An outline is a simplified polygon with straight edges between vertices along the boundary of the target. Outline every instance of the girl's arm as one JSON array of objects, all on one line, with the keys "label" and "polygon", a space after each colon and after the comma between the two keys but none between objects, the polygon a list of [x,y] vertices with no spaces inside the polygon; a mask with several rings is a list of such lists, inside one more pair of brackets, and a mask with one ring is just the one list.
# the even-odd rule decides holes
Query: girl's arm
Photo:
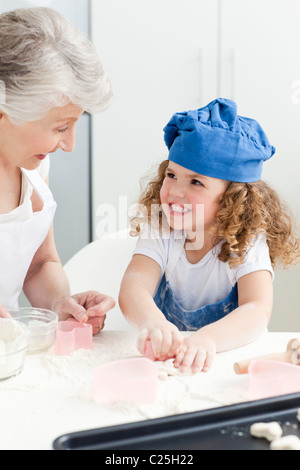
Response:
[{"label": "girl's arm", "polygon": [[239,307],[218,321],[208,325],[200,329],[185,340],[184,345],[175,360],[174,365],[184,371],[191,367],[194,372],[201,370],[207,371],[212,364],[215,353],[233,349],[249,343],[257,339],[266,328],[271,316],[273,301],[273,287],[271,275],[269,271],[257,271],[241,277],[238,283],[238,289]]},{"label": "girl's arm", "polygon": [[153,297],[161,275],[161,267],[152,259],[143,255],[134,255],[126,271],[122,281],[119,296],[119,305],[124,315],[130,323],[140,330],[140,334],[138,342],[138,349],[143,354],[145,341],[149,338],[152,340],[152,344],[154,355],[161,359],[173,356],[182,342],[182,337],[176,326],[169,322],[155,304]]},{"label": "girl's arm", "polygon": [[273,303],[273,285],[271,275],[269,271],[256,271],[240,278],[238,282],[238,295],[239,307],[218,322],[207,326],[205,332],[214,336],[217,352],[221,352],[239,347],[256,340],[266,329],[271,316]]}]

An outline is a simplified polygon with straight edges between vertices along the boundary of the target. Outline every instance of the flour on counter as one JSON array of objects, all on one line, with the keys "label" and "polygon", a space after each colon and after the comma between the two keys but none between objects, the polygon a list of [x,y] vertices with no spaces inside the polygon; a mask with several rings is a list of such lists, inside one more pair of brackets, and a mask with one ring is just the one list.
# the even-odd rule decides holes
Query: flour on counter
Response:
[{"label": "flour on counter", "polygon": [[[173,360],[155,362],[158,372],[157,396],[154,404],[142,404],[134,402],[117,401],[111,405],[102,405],[95,403],[93,393],[93,372],[95,368],[111,362],[132,358],[141,357],[137,350],[135,335],[127,336],[120,341],[120,336],[119,332],[104,332],[96,338],[95,336],[92,350],[80,349],[69,355],[61,356],[56,354],[55,346],[42,354],[30,357],[31,367],[15,379],[10,379],[5,385],[1,384],[1,389],[30,391],[30,386],[33,391],[38,391],[42,388],[50,389],[59,387],[62,396],[73,401],[94,410],[102,416],[111,411],[125,420],[148,419],[194,411],[245,401],[249,398],[242,394],[241,390],[234,390],[234,384],[229,382],[230,386],[225,389],[220,386],[220,381],[218,377],[212,382],[208,373],[182,373],[179,369],[174,367]],[[228,368],[228,374],[232,371],[229,363]],[[239,383],[242,378],[238,377]],[[221,372],[224,373],[224,366]]]},{"label": "flour on counter", "polygon": [[179,369],[174,367],[174,359],[170,359],[163,362],[159,361],[156,361],[155,364],[157,365],[158,371],[158,376],[160,380],[167,380],[169,376],[170,377],[177,376],[184,376],[191,375],[191,372],[183,373]]},{"label": "flour on counter", "polygon": [[[124,417],[128,416],[131,420],[134,415],[147,419],[210,408],[230,404],[239,401],[245,401],[248,397],[240,395],[237,399],[237,392],[232,388],[226,390],[220,390],[219,384],[216,380],[215,390],[211,393],[207,393],[206,380],[209,376],[205,373],[192,374],[191,372],[183,373],[173,365],[173,358],[164,362],[156,361],[155,364],[158,370],[158,385],[156,402],[152,404],[144,404],[119,400],[110,405],[96,405],[98,410],[105,409],[121,413]],[[80,349],[67,356],[57,356],[54,350],[47,353],[44,358],[45,363],[51,373],[60,376],[64,381],[64,389],[68,388],[68,392],[71,397],[93,403],[93,372],[94,368],[111,362],[140,356],[133,341],[125,345],[118,343],[116,334],[116,342],[110,331],[110,343],[106,343],[105,336],[100,337],[102,342],[96,343],[93,350]]]}]

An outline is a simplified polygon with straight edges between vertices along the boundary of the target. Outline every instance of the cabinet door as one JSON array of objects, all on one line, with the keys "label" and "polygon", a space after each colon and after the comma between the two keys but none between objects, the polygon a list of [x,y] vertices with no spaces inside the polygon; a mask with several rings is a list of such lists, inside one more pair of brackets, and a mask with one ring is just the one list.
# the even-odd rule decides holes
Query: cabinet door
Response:
[{"label": "cabinet door", "polygon": [[[299,52],[300,36],[299,20],[300,16],[300,0],[223,0],[220,4],[221,31],[220,94],[225,97],[237,99],[239,114],[255,118],[260,122],[277,151],[274,157],[265,163],[263,179],[273,187],[291,207],[300,225],[300,187],[299,183],[300,167],[300,56]],[[299,265],[286,271],[276,270],[274,283],[275,293],[274,308],[270,328],[286,331],[299,331],[300,324],[299,313],[299,303],[300,269]]]},{"label": "cabinet door", "polygon": [[[92,0],[92,36],[113,86],[114,100],[110,108],[102,114],[93,117],[93,203],[94,237],[99,238],[107,232],[124,229],[128,226],[127,206],[135,202],[139,195],[141,178],[156,168],[157,163],[167,158],[167,149],[164,144],[163,135],[163,128],[175,112],[198,108],[216,96],[217,0],[187,0],[183,2],[179,0]],[[105,225],[106,210],[110,212],[109,223]]]}]

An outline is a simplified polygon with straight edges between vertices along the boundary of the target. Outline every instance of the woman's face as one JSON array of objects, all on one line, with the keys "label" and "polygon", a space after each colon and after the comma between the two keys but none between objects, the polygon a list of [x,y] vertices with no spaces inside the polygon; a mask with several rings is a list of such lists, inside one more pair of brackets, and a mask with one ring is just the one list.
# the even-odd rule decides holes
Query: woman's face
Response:
[{"label": "woman's face", "polygon": [[162,207],[169,224],[173,229],[184,230],[188,233],[202,231],[204,235],[210,228],[214,224],[216,215],[220,207],[220,201],[225,190],[227,183],[223,180],[194,173],[187,169],[177,164],[170,161],[166,170],[166,174],[161,189],[160,195]]},{"label": "woman's face", "polygon": [[59,149],[69,153],[75,148],[75,125],[84,111],[80,108],[70,103],[62,107],[54,107],[40,120],[19,125],[11,123],[6,114],[0,112],[0,162],[7,165],[16,166],[31,170],[36,169],[47,154],[52,153]]}]

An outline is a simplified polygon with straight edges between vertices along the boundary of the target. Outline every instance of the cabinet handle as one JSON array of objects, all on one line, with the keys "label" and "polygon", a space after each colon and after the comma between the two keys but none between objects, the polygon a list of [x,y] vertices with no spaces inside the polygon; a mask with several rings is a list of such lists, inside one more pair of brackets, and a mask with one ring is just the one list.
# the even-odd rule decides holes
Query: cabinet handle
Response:
[{"label": "cabinet handle", "polygon": [[204,106],[204,101],[203,103],[204,97],[204,58],[203,47],[199,48],[199,100],[200,106]]},{"label": "cabinet handle", "polygon": [[237,52],[236,48],[233,47],[231,51],[231,66],[232,70],[231,79],[232,83],[231,84],[231,90],[232,100],[236,101],[237,99]]}]

